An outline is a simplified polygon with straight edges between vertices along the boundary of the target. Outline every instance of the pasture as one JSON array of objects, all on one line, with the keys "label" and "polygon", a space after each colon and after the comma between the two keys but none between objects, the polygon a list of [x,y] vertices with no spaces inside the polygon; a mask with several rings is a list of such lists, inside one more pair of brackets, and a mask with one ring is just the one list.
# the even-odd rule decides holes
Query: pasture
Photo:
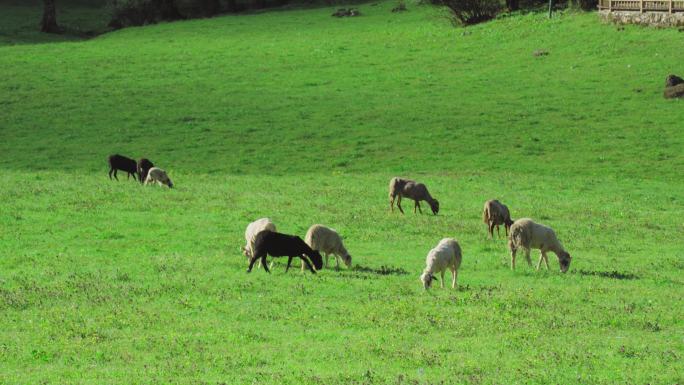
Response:
[{"label": "pasture", "polygon": [[[2,384],[301,384],[572,384],[680,384],[684,382],[684,206],[682,102],[661,98],[665,75],[684,72],[681,60],[682,34],[676,31],[600,25],[595,13],[521,14],[465,29],[452,27],[437,8],[408,3],[409,12],[392,14],[393,1],[359,5],[363,17],[332,19],[333,8],[296,9],[129,28],[84,41],[43,41],[9,22],[0,26],[0,375]],[[270,276],[261,269],[246,273],[247,263],[240,251],[246,224],[263,216],[271,217],[280,231],[303,236],[310,224],[323,223],[338,230],[353,258],[354,267],[300,274],[298,267],[284,274],[284,258],[277,261]],[[530,217],[553,227],[573,258],[568,274],[559,274],[557,257],[550,253],[551,271],[533,271],[520,256],[513,272],[504,238],[489,239],[481,218],[482,202],[495,197],[510,206],[512,218]],[[428,251],[444,236],[458,239],[464,251],[457,290],[436,286],[426,293],[418,279]],[[413,214],[410,200],[403,203],[406,214],[390,213],[386,186],[393,175],[424,181],[441,206],[439,216]],[[119,182],[108,180],[107,155],[115,153],[148,158],[169,172],[175,188],[143,186],[119,173]],[[0,5],[3,20],[23,20],[29,9]],[[548,57],[532,57],[535,49],[548,49]]]}]

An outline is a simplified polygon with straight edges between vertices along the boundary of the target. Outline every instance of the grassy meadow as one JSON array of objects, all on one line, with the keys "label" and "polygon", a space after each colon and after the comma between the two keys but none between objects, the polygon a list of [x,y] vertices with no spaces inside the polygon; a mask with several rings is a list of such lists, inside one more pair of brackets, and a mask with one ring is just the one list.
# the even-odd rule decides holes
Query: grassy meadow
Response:
[{"label": "grassy meadow", "polygon": [[[332,7],[264,12],[125,29],[87,40],[31,34],[25,25],[41,11],[16,3],[0,5],[0,229],[0,384],[684,384],[684,159],[683,104],[661,97],[666,74],[683,74],[681,32],[605,25],[592,13],[514,15],[469,28],[454,28],[438,9],[408,3],[409,12],[392,14],[393,2],[361,4],[362,18],[334,19]],[[259,269],[248,275],[241,249],[246,224],[265,215],[273,219],[279,231],[304,235],[310,224],[323,223],[341,232],[355,267],[301,274],[298,267],[286,274],[281,260],[270,275]],[[517,270],[511,272],[505,238],[488,239],[481,217],[482,203],[494,197],[509,205],[513,218],[530,217],[553,227],[573,258],[568,274],[559,274],[556,256],[550,253],[551,270],[534,271],[519,257]],[[446,236],[458,238],[464,253],[457,290],[434,288],[426,293],[418,279],[428,250]],[[107,155],[114,153],[149,158],[168,172],[176,187],[171,190],[107,177]],[[413,214],[411,201],[404,200],[405,215],[389,212],[387,187],[390,177],[399,175],[424,181],[442,206],[438,216]],[[95,10],[77,6],[66,15],[90,14]],[[535,49],[549,50],[549,56],[532,57]]]}]

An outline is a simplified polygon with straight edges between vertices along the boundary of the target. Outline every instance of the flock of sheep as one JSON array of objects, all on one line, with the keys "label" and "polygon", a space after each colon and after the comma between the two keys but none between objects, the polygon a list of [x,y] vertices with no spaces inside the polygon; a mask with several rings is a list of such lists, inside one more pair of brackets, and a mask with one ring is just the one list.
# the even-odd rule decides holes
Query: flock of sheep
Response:
[{"label": "flock of sheep", "polygon": [[[294,258],[301,258],[301,271],[306,267],[314,274],[323,267],[323,259],[321,253],[325,254],[325,265],[327,269],[330,254],[335,257],[337,269],[340,258],[347,267],[351,267],[352,258],[346,249],[339,234],[334,229],[318,224],[311,226],[307,232],[304,240],[295,235],[289,235],[276,232],[275,224],[269,218],[261,218],[249,224],[245,232],[246,245],[242,247],[243,253],[249,260],[249,273],[257,261],[269,273],[266,257],[288,257],[287,273]],[[536,268],[540,268],[542,261],[549,270],[547,252],[552,251],[558,258],[561,272],[567,272],[571,261],[571,256],[563,247],[552,228],[533,222],[529,217],[512,221],[508,207],[497,200],[488,200],[483,207],[483,220],[491,237],[495,226],[499,235],[500,225],[504,225],[511,254],[511,269],[515,269],[515,259],[518,250],[522,250],[529,265],[533,266],[530,257],[530,249],[540,249],[541,256]],[[459,244],[454,238],[443,238],[427,255],[425,268],[420,278],[425,289],[429,289],[437,274],[441,275],[441,287],[444,287],[444,274],[448,268],[452,274],[452,288],[456,287],[458,272],[462,259],[462,252]],[[414,200],[414,214],[417,210],[423,213],[419,203],[426,200],[435,216],[439,210],[439,202],[430,195],[425,185],[412,180],[396,178],[391,179],[389,187],[390,210],[393,211],[395,201],[402,214],[401,199],[408,198]]]},{"label": "flock of sheep", "polygon": [[110,168],[109,173],[109,178],[112,179],[112,174],[116,180],[118,180],[117,171],[119,170],[127,172],[127,180],[131,175],[135,178],[137,177],[141,183],[147,185],[151,183],[156,183],[160,186],[165,185],[172,189],[173,185],[165,170],[154,166],[154,165],[148,158],[141,158],[137,163],[135,160],[119,154],[115,154],[108,157],[108,163]]},{"label": "flock of sheep", "polygon": [[[334,255],[337,269],[340,258],[347,267],[351,267],[352,258],[346,249],[339,234],[334,229],[318,224],[311,226],[307,232],[304,240],[295,235],[289,235],[276,232],[275,224],[269,218],[261,218],[249,224],[245,232],[246,245],[242,249],[249,262],[249,273],[257,261],[267,272],[271,272],[266,262],[266,256],[277,257],[288,257],[287,272],[294,258],[300,258],[302,272],[306,266],[312,273],[323,268],[323,259],[321,253],[325,253],[325,267],[327,268],[330,255]],[[536,269],[540,269],[542,261],[549,270],[547,252],[554,252],[558,258],[561,272],[567,272],[571,261],[571,256],[563,247],[552,228],[534,222],[528,218],[512,221],[508,207],[497,200],[489,200],[484,203],[483,220],[492,238],[495,225],[500,236],[500,225],[504,225],[511,254],[511,269],[515,269],[516,251],[523,250],[527,261],[531,267],[530,249],[539,249],[541,253]],[[444,238],[434,248],[429,251],[426,260],[426,267],[420,277],[425,289],[429,289],[437,274],[441,274],[441,286],[444,287],[444,274],[448,268],[452,274],[452,288],[456,287],[457,275],[462,259],[462,252],[459,244],[454,238]],[[124,171],[146,185],[152,183],[173,187],[171,180],[163,169],[156,167],[149,159],[141,158],[138,162],[122,155],[116,154],[108,157],[110,179],[114,176],[118,181],[117,170]],[[405,197],[414,201],[414,214],[417,210],[422,214],[421,201],[426,201],[435,215],[439,212],[439,202],[432,197],[424,184],[412,180],[395,177],[390,180],[389,188],[390,210],[393,211],[395,202],[402,215],[401,199]]]}]

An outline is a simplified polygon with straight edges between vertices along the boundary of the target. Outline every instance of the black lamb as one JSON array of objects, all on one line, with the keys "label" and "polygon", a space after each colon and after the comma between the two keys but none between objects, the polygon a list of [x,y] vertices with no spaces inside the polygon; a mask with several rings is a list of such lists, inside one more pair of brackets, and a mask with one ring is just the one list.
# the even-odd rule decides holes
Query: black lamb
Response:
[{"label": "black lamb", "polygon": [[293,258],[298,257],[305,263],[311,272],[315,274],[316,272],[311,265],[311,261],[317,270],[323,267],[322,258],[319,252],[312,249],[298,236],[294,236],[271,231],[265,230],[258,233],[254,242],[254,247],[248,270],[250,273],[255,262],[260,259],[262,265],[267,272],[270,272],[266,260],[266,256],[277,257],[281,257],[285,256],[289,257],[286,272],[289,270]]},{"label": "black lamb", "polygon": [[118,181],[117,170],[128,172],[127,177],[128,180],[132,174],[135,179],[137,179],[137,165],[136,161],[132,159],[118,154],[114,154],[109,156],[108,161],[110,167],[109,174],[110,179],[112,179],[112,173]]}]

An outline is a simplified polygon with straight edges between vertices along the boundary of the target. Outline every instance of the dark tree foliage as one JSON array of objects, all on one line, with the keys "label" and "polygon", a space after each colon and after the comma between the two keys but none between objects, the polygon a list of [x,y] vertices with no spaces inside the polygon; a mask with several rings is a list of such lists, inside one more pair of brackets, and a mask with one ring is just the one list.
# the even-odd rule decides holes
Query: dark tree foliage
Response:
[{"label": "dark tree foliage", "polygon": [[575,5],[579,8],[586,11],[595,10],[597,9],[598,4],[598,0],[572,0],[570,1],[574,1]]},{"label": "dark tree foliage", "polygon": [[506,0],[506,8],[510,11],[516,11],[520,9],[520,4],[519,0]]},{"label": "dark tree foliage", "polygon": [[176,0],[152,0],[151,3],[154,9],[158,12],[161,19],[168,21],[183,19],[183,16],[178,9],[176,2]]},{"label": "dark tree foliage", "polygon": [[202,12],[205,16],[210,17],[220,13],[222,9],[220,0],[200,0],[200,5]]},{"label": "dark tree foliage", "polygon": [[43,0],[44,5],[44,9],[43,16],[41,22],[41,32],[48,33],[60,33],[61,30],[57,23],[56,12],[56,7],[55,0]]},{"label": "dark tree foliage", "polygon": [[499,0],[433,0],[433,3],[444,5],[449,9],[452,15],[454,23],[464,25],[470,25],[488,21],[496,17],[497,14],[503,10],[503,3]]}]

